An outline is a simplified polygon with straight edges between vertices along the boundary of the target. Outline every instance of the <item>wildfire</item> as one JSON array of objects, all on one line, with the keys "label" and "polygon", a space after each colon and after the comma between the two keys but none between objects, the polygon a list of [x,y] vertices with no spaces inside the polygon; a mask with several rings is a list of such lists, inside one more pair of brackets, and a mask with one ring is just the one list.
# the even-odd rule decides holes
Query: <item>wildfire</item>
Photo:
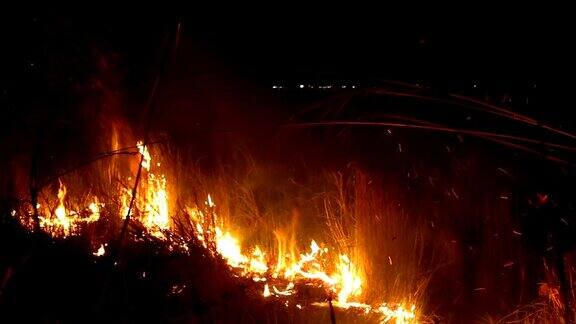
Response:
[{"label": "wildfire", "polygon": [[415,316],[415,305],[413,305],[408,309],[404,308],[403,305],[399,305],[394,308],[389,308],[384,302],[377,310],[384,315],[383,322],[388,322],[393,319],[394,319],[397,324],[409,323],[414,320]]},{"label": "wildfire", "polygon": [[[263,282],[262,297],[287,298],[296,294],[298,287],[313,284],[324,289],[328,299],[336,298],[332,305],[343,309],[356,308],[367,314],[372,313],[381,314],[383,323],[393,320],[397,323],[407,323],[415,321],[415,306],[406,309],[402,304],[389,306],[385,303],[375,307],[356,300],[361,296],[364,283],[359,270],[347,254],[339,253],[331,253],[330,249],[323,244],[319,244],[311,239],[308,252],[297,254],[296,249],[291,238],[291,245],[280,231],[275,232],[278,248],[275,262],[257,245],[245,250],[253,252],[248,254],[242,249],[241,240],[229,231],[224,230],[223,226],[214,210],[214,202],[209,194],[204,205],[208,206],[205,212],[191,207],[186,208],[194,227],[197,240],[204,246],[224,259],[229,266],[243,276],[250,277],[256,282]],[[311,303],[318,306],[326,306],[328,303]],[[270,264],[277,265],[271,268]]]},{"label": "wildfire", "polygon": [[152,159],[147,147],[142,142],[138,142],[137,145],[139,151],[142,156],[142,166],[146,173],[144,176],[142,189],[144,193],[140,198],[139,204],[142,208],[144,214],[141,220],[144,225],[150,232],[154,236],[160,238],[164,238],[162,231],[169,229],[169,217],[168,196],[166,186],[166,179],[163,174],[157,175],[151,171],[151,165]]},{"label": "wildfire", "polygon": [[[57,205],[52,211],[47,206],[41,211],[42,204],[37,204],[36,208],[39,212],[39,222],[40,228],[54,236],[63,236],[78,235],[82,224],[93,223],[100,219],[100,205],[97,197],[93,197],[93,201],[88,207],[77,210],[68,210],[65,206],[65,200],[67,193],[66,187],[60,180],[57,196]],[[24,217],[29,217],[33,212],[29,211],[28,216]]]},{"label": "wildfire", "polygon": [[[307,250],[301,253],[298,249],[294,231],[287,235],[281,230],[274,231],[276,247],[273,251],[267,251],[258,245],[244,247],[240,236],[229,226],[225,226],[216,211],[216,205],[211,195],[208,195],[203,207],[186,206],[185,210],[193,229],[194,239],[215,257],[220,256],[236,274],[252,280],[260,287],[258,291],[265,298],[283,299],[284,305],[295,304],[288,298],[293,298],[303,287],[310,286],[322,292],[322,300],[333,300],[332,306],[344,309],[354,308],[366,313],[381,314],[384,323],[393,320],[397,323],[415,322],[415,306],[406,308],[401,304],[394,305],[382,304],[374,306],[361,301],[363,290],[367,285],[360,269],[353,261],[349,254],[333,249],[326,244],[311,239]],[[149,235],[161,240],[177,237],[178,233],[171,223],[166,175],[158,172],[159,163],[153,164],[149,148],[138,141],[137,148],[141,158],[142,173],[130,215],[132,221],[140,223],[146,230]],[[56,237],[65,237],[78,234],[84,224],[96,222],[101,219],[101,210],[104,206],[95,195],[85,208],[74,208],[66,201],[67,187],[60,181],[54,209],[46,207],[41,211],[38,204],[40,228]],[[127,217],[133,191],[126,187],[118,188],[117,197],[120,204],[117,214],[121,220]],[[106,253],[105,244],[101,244],[92,255],[99,257]],[[23,215],[18,215],[24,224],[28,224],[33,211],[31,210]],[[327,302],[311,303],[311,305],[326,306]],[[187,246],[182,244],[183,250],[188,251]],[[296,304],[298,309],[302,309],[301,304]],[[125,179],[133,182],[130,176]]]}]

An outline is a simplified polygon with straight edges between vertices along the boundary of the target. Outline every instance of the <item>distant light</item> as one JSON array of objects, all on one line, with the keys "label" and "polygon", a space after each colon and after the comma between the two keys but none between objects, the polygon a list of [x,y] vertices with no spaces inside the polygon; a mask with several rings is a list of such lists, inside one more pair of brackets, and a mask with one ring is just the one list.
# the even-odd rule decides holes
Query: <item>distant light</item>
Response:
[{"label": "distant light", "polygon": [[277,89],[279,87],[275,85],[272,86],[273,89]]},{"label": "distant light", "polygon": [[352,88],[355,89],[357,87],[354,85],[352,85]]},{"label": "distant light", "polygon": [[301,84],[300,83],[299,88],[303,89],[305,87],[303,86],[305,85]]},{"label": "distant light", "polygon": [[344,85],[340,86],[344,89],[346,88],[346,85]]}]

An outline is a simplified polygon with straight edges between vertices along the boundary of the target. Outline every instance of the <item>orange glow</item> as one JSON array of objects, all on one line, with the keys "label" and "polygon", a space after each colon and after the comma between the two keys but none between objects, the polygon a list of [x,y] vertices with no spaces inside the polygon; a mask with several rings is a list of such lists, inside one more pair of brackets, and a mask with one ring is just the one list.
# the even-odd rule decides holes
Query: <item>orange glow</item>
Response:
[{"label": "orange glow", "polygon": [[[100,219],[100,205],[97,197],[94,197],[92,202],[88,207],[76,209],[67,209],[65,205],[67,193],[67,189],[63,182],[59,181],[59,187],[57,195],[57,205],[52,213],[48,206],[41,210],[41,204],[37,204],[37,208],[39,212],[39,227],[54,237],[63,237],[80,234],[81,225],[95,222]],[[33,211],[29,211],[30,216]]]},{"label": "orange glow", "polygon": [[148,149],[142,142],[138,142],[137,145],[139,151],[142,156],[142,168],[146,171],[142,178],[141,189],[142,193],[137,197],[139,206],[142,206],[143,216],[140,220],[144,226],[148,229],[151,235],[160,238],[165,238],[163,232],[169,228],[169,218],[168,195],[166,187],[166,177],[162,174],[158,175],[151,171],[152,159]]},{"label": "orange glow", "polygon": [[[362,310],[366,314],[371,313],[382,314],[384,322],[394,320],[398,323],[407,323],[415,321],[415,305],[408,309],[400,305],[393,308],[383,304],[374,307],[358,300],[362,297],[362,289],[365,284],[359,269],[345,253],[332,253],[330,248],[311,239],[308,252],[302,253],[296,253],[296,246],[293,233],[285,235],[283,231],[278,230],[274,232],[277,241],[276,252],[276,260],[267,257],[271,255],[263,251],[260,246],[256,245],[252,248],[243,249],[241,237],[233,235],[232,231],[224,230],[218,216],[213,209],[215,205],[212,197],[208,195],[205,205],[209,207],[208,214],[214,221],[213,225],[206,221],[205,212],[189,207],[185,208],[194,226],[196,238],[209,250],[211,246],[215,246],[213,253],[221,256],[231,268],[243,276],[250,277],[256,282],[263,282],[262,297],[287,298],[295,294],[299,287],[308,283],[315,283],[323,287],[327,294],[327,298],[335,297],[334,306],[343,309],[353,308]],[[313,303],[313,305],[326,306],[326,303]],[[272,269],[268,264],[276,264]],[[216,233],[212,237],[207,233]],[[274,284],[268,284],[272,279]],[[253,253],[246,254],[246,250]]]},{"label": "orange glow", "polygon": [[[295,226],[274,230],[269,237],[275,237],[275,246],[250,244],[229,222],[224,223],[219,217],[214,199],[208,194],[203,206],[186,206],[182,211],[189,219],[193,235],[192,239],[207,250],[211,256],[221,258],[236,275],[251,279],[258,288],[257,293],[266,298],[281,299],[285,305],[294,304],[289,299],[305,286],[311,286],[322,292],[322,300],[333,300],[334,307],[345,309],[354,308],[366,313],[382,314],[384,322],[393,320],[397,323],[415,322],[415,305],[406,308],[402,305],[391,306],[385,303],[367,304],[362,293],[368,286],[365,275],[354,261],[354,249],[344,251],[335,249],[323,242],[310,239],[308,248],[304,250],[300,249]],[[167,178],[160,170],[160,163],[154,163],[149,150],[142,142],[138,142],[137,147],[142,163],[142,172],[131,211],[130,220],[143,226],[147,234],[155,238],[165,241],[175,242],[174,238],[181,239],[180,242],[188,242],[191,237],[183,237],[172,222]],[[72,235],[78,235],[85,224],[100,221],[103,205],[95,195],[88,206],[80,208],[66,201],[67,197],[67,187],[61,182],[55,199],[46,205],[39,218],[41,229],[56,237],[66,237]],[[117,210],[111,212],[114,220],[125,219],[132,197],[132,190],[127,186],[116,189]],[[91,254],[100,257],[106,254],[106,244],[100,244],[99,248]],[[169,248],[177,248],[188,253],[188,246],[183,243],[171,243]],[[133,183],[133,174],[126,178],[128,184]],[[328,304],[324,302],[309,304],[323,306]],[[20,218],[30,218],[32,211]],[[55,206],[52,212],[47,205]]]}]

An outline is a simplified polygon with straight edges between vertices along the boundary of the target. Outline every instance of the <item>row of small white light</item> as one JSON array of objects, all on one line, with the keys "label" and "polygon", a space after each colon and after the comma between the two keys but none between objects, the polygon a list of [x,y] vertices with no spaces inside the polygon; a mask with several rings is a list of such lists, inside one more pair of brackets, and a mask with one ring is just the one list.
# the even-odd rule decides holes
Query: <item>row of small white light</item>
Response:
[{"label": "row of small white light", "polygon": [[[301,89],[306,89],[304,88],[313,89],[339,89],[337,88],[344,89],[348,89],[346,88],[355,89],[359,87],[356,85],[311,85],[299,84],[297,87]],[[273,85],[272,88],[275,89],[280,89],[289,88],[289,87],[281,85]]]}]

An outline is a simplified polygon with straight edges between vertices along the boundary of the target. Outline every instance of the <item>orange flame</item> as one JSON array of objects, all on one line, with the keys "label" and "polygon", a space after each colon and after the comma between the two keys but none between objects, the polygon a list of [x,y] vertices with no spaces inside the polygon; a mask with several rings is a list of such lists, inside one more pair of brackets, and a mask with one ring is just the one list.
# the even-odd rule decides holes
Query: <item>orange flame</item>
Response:
[{"label": "orange flame", "polygon": [[[343,308],[356,308],[368,313],[375,313],[383,315],[383,323],[393,320],[397,323],[414,322],[416,317],[415,306],[406,308],[402,305],[390,306],[385,303],[375,307],[360,301],[366,283],[359,268],[346,253],[340,253],[330,248],[325,244],[310,240],[309,250],[304,253],[298,253],[294,228],[286,232],[279,230],[272,232],[276,238],[276,253],[263,250],[261,246],[243,247],[241,238],[235,231],[224,227],[216,212],[216,205],[211,195],[208,195],[203,209],[185,206],[193,228],[195,239],[214,256],[219,255],[233,271],[263,284],[262,297],[284,298],[294,295],[302,285],[312,283],[326,291],[328,299],[335,299],[333,306]],[[148,147],[138,142],[137,147],[142,159],[142,180],[138,185],[137,196],[130,216],[145,227],[148,234],[162,240],[167,239],[166,235],[176,236],[170,220],[169,198],[166,175],[157,172],[158,162],[154,167]],[[54,236],[66,236],[78,234],[82,224],[97,222],[100,218],[102,205],[96,196],[88,207],[75,210],[65,205],[67,190],[64,184],[60,182],[57,198],[57,205],[52,215],[47,207],[40,217],[40,227]],[[121,218],[126,217],[132,196],[131,190],[122,187],[118,192],[121,205],[118,213]],[[106,253],[105,244],[101,244],[93,256],[102,256]],[[183,244],[182,248],[187,251],[187,247]],[[29,218],[31,212],[24,216]]]}]

